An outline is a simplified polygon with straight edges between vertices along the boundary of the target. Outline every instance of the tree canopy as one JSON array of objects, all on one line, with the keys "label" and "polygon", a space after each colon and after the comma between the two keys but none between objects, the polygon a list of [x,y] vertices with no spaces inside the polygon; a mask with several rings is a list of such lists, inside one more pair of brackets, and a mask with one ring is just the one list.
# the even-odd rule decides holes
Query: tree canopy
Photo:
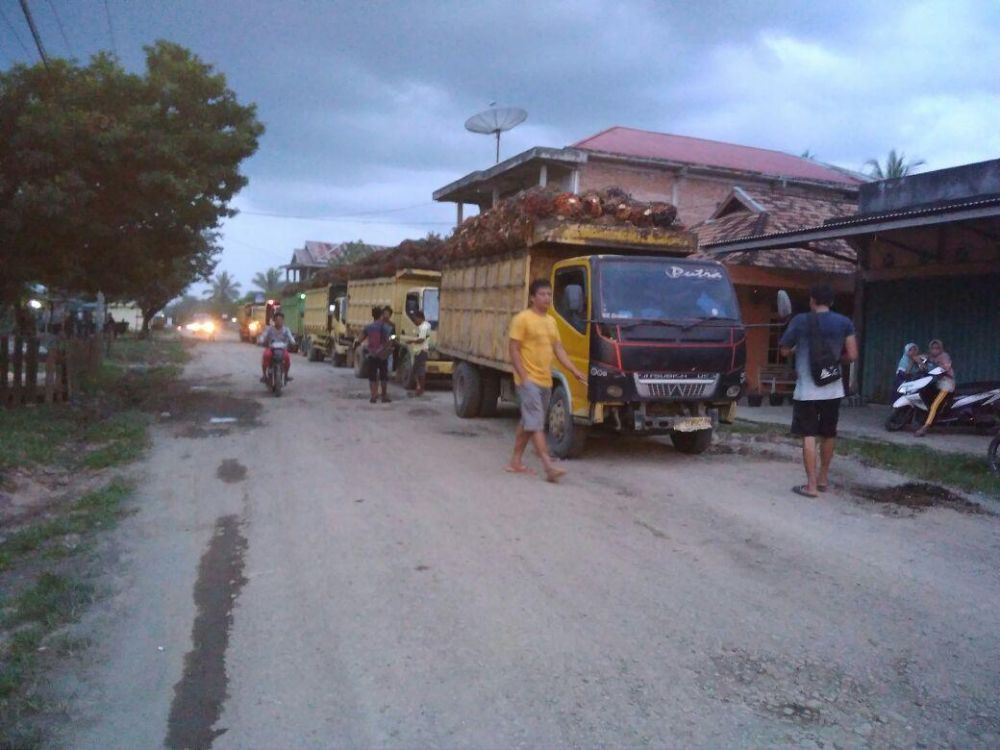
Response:
[{"label": "tree canopy", "polygon": [[98,53],[86,67],[63,60],[50,61],[49,67],[20,65],[0,74],[0,217],[0,262],[5,270],[0,288],[0,304],[13,302],[29,282],[73,293],[104,292],[109,299],[137,300],[149,318],[194,281],[210,277],[219,252],[216,231],[223,219],[235,214],[228,203],[248,181],[239,171],[240,163],[255,152],[263,129],[253,105],[240,105],[223,76],[180,45],[162,41],[146,48],[146,69],[143,75],[127,72],[112,55]]},{"label": "tree canopy", "polygon": [[263,272],[259,272],[255,274],[252,280],[252,285],[267,296],[275,296],[279,294],[284,284],[281,269],[272,267]]}]

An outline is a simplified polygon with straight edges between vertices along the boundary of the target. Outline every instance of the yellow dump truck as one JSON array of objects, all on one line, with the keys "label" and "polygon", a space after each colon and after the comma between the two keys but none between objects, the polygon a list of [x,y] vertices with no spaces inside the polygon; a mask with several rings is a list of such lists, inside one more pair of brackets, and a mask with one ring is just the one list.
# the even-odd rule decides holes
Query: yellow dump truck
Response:
[{"label": "yellow dump truck", "polygon": [[[437,271],[418,269],[401,269],[391,276],[368,279],[349,280],[347,287],[347,297],[341,307],[346,308],[344,332],[337,340],[335,346],[335,358],[353,369],[360,378],[362,369],[362,358],[355,355],[355,343],[366,325],[372,322],[371,310],[375,306],[392,306],[394,314],[392,319],[400,345],[399,355],[395,360],[397,374],[404,382],[409,380],[412,358],[404,338],[415,336],[417,327],[411,316],[418,309],[423,309],[433,328],[436,324],[438,292],[441,274]],[[427,366],[428,377],[451,375],[452,363],[436,352],[432,336],[430,357]]]},{"label": "yellow dump truck", "polygon": [[512,317],[527,307],[529,282],[540,277],[551,282],[554,297],[550,312],[564,346],[575,367],[587,375],[587,385],[580,383],[556,361],[553,371],[554,384],[547,417],[547,437],[551,452],[560,458],[580,455],[588,432],[595,429],[635,435],[667,434],[681,452],[698,453],[710,446],[714,416],[730,409],[743,390],[746,353],[745,336],[736,297],[724,266],[712,261],[685,259],[697,246],[693,234],[680,230],[549,221],[537,223],[520,251],[447,261],[442,272],[438,350],[456,361],[452,382],[456,414],[465,418],[494,415],[499,400],[516,401],[508,333]]},{"label": "yellow dump truck", "polygon": [[343,365],[342,361],[338,361],[334,350],[336,340],[345,333],[346,329],[342,319],[342,306],[347,287],[343,284],[334,284],[304,291],[304,295],[302,340],[300,352],[311,361],[320,361],[329,357],[334,364]]}]

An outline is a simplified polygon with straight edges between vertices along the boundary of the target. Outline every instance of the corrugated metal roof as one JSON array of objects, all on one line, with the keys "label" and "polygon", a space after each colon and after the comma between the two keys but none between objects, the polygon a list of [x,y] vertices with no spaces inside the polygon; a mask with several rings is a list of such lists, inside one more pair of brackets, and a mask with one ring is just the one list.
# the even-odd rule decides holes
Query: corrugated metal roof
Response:
[{"label": "corrugated metal roof", "polygon": [[778,151],[672,134],[653,132],[619,126],[615,126],[575,143],[573,147],[587,150],[730,169],[767,175],[833,183],[854,187],[863,184],[864,180],[841,169],[809,159]]}]

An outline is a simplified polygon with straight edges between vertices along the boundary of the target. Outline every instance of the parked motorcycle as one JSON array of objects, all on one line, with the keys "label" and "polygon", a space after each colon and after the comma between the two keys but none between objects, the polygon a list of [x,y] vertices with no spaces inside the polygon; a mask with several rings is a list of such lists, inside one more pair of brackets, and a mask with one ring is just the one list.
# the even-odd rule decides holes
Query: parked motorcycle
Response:
[{"label": "parked motorcycle", "polygon": [[[939,410],[934,422],[934,426],[959,426],[974,427],[979,433],[987,434],[1000,427],[1000,382],[979,382],[960,385],[946,399]],[[893,405],[893,410],[885,424],[886,431],[899,431],[917,419],[922,424],[939,390],[937,384],[946,373],[942,367],[934,367],[928,371],[902,383],[897,390],[899,396]]]},{"label": "parked motorcycle", "polygon": [[287,346],[284,342],[275,340],[270,342],[269,346],[270,350],[270,365],[265,376],[267,386],[276,397],[280,396],[283,388],[286,383],[286,378],[284,366],[284,359]]}]

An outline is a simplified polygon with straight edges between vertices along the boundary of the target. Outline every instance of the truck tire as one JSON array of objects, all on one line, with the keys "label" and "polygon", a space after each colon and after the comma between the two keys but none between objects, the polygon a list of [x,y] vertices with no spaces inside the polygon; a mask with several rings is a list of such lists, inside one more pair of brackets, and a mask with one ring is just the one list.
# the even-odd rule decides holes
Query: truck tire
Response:
[{"label": "truck tire", "polygon": [[563,387],[556,387],[553,391],[548,408],[546,436],[550,453],[554,456],[561,459],[574,458],[582,454],[585,446],[587,435],[587,427],[574,423],[568,395]]},{"label": "truck tire", "polygon": [[311,342],[309,337],[304,337],[301,342],[299,350],[302,355],[309,359],[311,348]]},{"label": "truck tire", "polygon": [[479,416],[484,417],[494,417],[497,415],[500,395],[500,377],[498,373],[497,372],[481,370],[481,390],[480,399]]},{"label": "truck tire", "polygon": [[687,454],[700,454],[709,448],[711,444],[713,431],[709,429],[687,432],[671,431],[670,437],[675,449],[679,452]]},{"label": "truck tire", "polygon": [[343,352],[343,354],[332,351],[330,355],[331,361],[333,366],[337,368],[343,368],[347,366],[347,354]]},{"label": "truck tire", "polygon": [[321,362],[324,358],[324,353],[322,349],[316,346],[314,341],[310,338],[308,339],[309,343],[309,349],[307,355],[308,362]]},{"label": "truck tire", "polygon": [[478,416],[482,398],[481,377],[479,368],[467,362],[457,363],[452,380],[454,402],[456,414],[461,418],[474,418]]}]

